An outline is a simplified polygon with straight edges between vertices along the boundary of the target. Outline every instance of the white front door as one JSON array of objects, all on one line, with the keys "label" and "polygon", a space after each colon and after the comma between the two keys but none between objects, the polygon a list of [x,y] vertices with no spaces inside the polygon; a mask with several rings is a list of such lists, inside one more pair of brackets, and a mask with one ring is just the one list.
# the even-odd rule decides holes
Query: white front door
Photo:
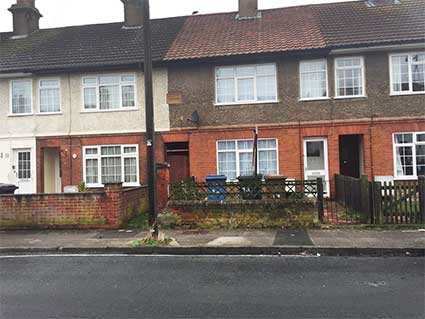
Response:
[{"label": "white front door", "polygon": [[328,159],[328,153],[327,138],[306,138],[304,141],[304,158],[305,180],[315,180],[318,178],[322,178],[324,182],[324,190],[329,196],[329,182]]},{"label": "white front door", "polygon": [[14,151],[14,169],[17,179],[17,187],[20,188],[15,193],[22,194],[27,194],[32,193],[33,180],[32,167],[32,154],[30,149],[20,149]]}]

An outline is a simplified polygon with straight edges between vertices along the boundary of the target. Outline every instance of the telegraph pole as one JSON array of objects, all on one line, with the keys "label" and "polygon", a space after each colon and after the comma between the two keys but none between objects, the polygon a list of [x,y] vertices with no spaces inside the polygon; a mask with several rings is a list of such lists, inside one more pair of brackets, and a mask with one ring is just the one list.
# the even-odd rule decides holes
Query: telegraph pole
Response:
[{"label": "telegraph pole", "polygon": [[149,224],[153,229],[153,236],[156,240],[158,237],[157,212],[156,164],[155,155],[155,133],[154,116],[153,93],[152,66],[152,38],[150,20],[150,15],[149,0],[140,0],[143,14],[144,55],[144,60],[143,67],[145,83],[145,104],[147,145],[147,164],[148,186],[149,212]]}]

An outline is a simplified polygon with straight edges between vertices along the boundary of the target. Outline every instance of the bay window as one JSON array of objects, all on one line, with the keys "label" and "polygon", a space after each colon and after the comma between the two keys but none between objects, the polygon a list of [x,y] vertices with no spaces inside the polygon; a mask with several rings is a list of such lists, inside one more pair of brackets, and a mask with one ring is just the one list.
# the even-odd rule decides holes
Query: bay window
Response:
[{"label": "bay window", "polygon": [[237,66],[227,67],[220,67],[216,69],[216,104],[248,103],[277,102],[276,65],[274,64],[262,64],[260,65]]},{"label": "bay window", "polygon": [[15,80],[10,82],[11,94],[11,115],[23,115],[32,113],[32,80]]},{"label": "bay window", "polygon": [[[252,160],[253,158],[253,140],[226,140],[226,141],[217,141],[217,152],[218,174],[227,176],[228,180],[234,180],[239,176],[247,176],[253,174]],[[258,162],[257,173],[264,175],[278,175],[277,139],[259,139],[258,144]]]},{"label": "bay window", "polygon": [[390,60],[391,94],[402,94],[425,93],[425,53],[413,53],[409,54],[404,54],[390,55]]},{"label": "bay window", "polygon": [[57,113],[61,111],[60,82],[59,80],[40,80],[39,85],[40,113]]},{"label": "bay window", "polygon": [[395,133],[393,142],[394,148],[394,154],[395,176],[397,178],[415,179],[419,176],[425,175],[425,132],[418,132],[414,133]]},{"label": "bay window", "polygon": [[318,60],[316,61],[304,61],[300,62],[300,97],[302,100],[319,99],[328,98],[327,68],[327,60]]},{"label": "bay window", "polygon": [[335,58],[335,96],[341,98],[360,97],[365,95],[364,80],[364,62],[363,57],[351,57],[347,58]]},{"label": "bay window", "polygon": [[84,147],[84,180],[88,187],[101,187],[107,183],[123,183],[124,186],[135,186],[139,185],[138,149],[138,145],[113,145],[111,146],[94,146]]},{"label": "bay window", "polygon": [[89,111],[98,110],[102,111],[133,108],[136,106],[135,89],[135,82],[136,80],[134,75],[113,75],[109,76],[89,77],[83,77],[83,96],[84,110]]}]

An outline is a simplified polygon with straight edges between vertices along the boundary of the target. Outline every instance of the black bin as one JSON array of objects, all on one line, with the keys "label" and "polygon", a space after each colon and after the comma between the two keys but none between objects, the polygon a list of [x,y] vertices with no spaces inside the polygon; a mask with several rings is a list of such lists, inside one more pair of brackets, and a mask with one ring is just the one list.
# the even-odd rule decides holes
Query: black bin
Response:
[{"label": "black bin", "polygon": [[0,195],[5,195],[14,194],[15,190],[16,190],[19,188],[14,185],[8,184],[4,184],[0,183]]}]

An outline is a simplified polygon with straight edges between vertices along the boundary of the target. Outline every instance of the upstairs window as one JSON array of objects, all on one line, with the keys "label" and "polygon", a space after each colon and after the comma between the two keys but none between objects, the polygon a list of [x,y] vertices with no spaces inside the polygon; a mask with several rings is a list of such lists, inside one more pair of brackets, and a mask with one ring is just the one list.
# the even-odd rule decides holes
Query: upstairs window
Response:
[{"label": "upstairs window", "polygon": [[391,94],[402,94],[425,93],[425,53],[415,53],[413,54],[399,54],[390,56],[391,87]]},{"label": "upstairs window", "polygon": [[59,80],[41,80],[39,83],[40,110],[40,113],[57,113],[61,111],[60,82]]},{"label": "upstairs window", "polygon": [[[218,141],[217,146],[218,173],[226,176],[229,180],[233,180],[240,176],[247,176],[253,174],[252,160],[253,158],[253,140],[227,140],[225,141]],[[258,144],[258,165],[257,172],[264,175],[278,175],[277,144],[277,139],[259,139]]]},{"label": "upstairs window", "polygon": [[84,148],[84,182],[90,187],[100,187],[106,183],[118,183],[122,182],[124,186],[136,186],[139,184],[138,151],[138,145],[114,145],[112,146],[92,146]]},{"label": "upstairs window", "polygon": [[262,64],[260,65],[254,65],[230,67],[221,67],[216,69],[216,104],[248,103],[277,102],[276,64]]},{"label": "upstairs window", "polygon": [[335,59],[335,79],[336,97],[343,97],[347,98],[354,97],[360,97],[365,95],[364,82],[364,61],[362,57],[351,57],[349,58],[339,58]]},{"label": "upstairs window", "polygon": [[11,81],[11,114],[17,115],[32,114],[32,80],[17,80],[15,81]]},{"label": "upstairs window", "polygon": [[319,60],[317,61],[304,61],[300,62],[300,84],[301,92],[300,97],[302,100],[317,99],[322,99],[328,97],[327,70],[327,60]]},{"label": "upstairs window", "polygon": [[425,175],[425,132],[418,132],[416,133],[400,133],[394,134],[394,153],[395,173],[395,177],[409,179],[415,179],[419,176]]},{"label": "upstairs window", "polygon": [[93,111],[99,110],[102,111],[124,109],[134,108],[136,106],[135,89],[135,75],[115,75],[111,76],[87,77],[83,78],[83,88],[84,110]]}]

